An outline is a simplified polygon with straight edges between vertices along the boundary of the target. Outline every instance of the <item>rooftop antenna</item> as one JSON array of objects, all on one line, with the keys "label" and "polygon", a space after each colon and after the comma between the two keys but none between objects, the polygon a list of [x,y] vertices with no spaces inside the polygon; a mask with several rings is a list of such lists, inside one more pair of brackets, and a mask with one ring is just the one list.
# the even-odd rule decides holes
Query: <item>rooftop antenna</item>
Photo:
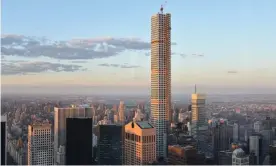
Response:
[{"label": "rooftop antenna", "polygon": [[196,83],[194,89],[195,87],[194,91],[195,89],[195,93],[196,95],[197,91]]},{"label": "rooftop antenna", "polygon": [[165,3],[161,5],[160,11],[162,15],[163,13],[163,11],[165,6],[167,2],[166,0]]}]

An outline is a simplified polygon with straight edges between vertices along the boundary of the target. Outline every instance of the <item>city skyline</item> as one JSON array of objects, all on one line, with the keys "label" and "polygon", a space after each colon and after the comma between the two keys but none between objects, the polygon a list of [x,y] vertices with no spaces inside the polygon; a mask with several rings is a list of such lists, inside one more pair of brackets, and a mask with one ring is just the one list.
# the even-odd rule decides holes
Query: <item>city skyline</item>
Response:
[{"label": "city skyline", "polygon": [[[56,92],[60,91],[64,92],[69,89],[75,92],[82,91],[86,92],[90,88],[91,92],[98,92],[108,89],[114,93],[149,92],[150,82],[150,17],[158,12],[161,4],[165,1],[145,1],[131,2],[127,1],[113,2],[106,1],[96,2],[86,1],[82,3],[71,1],[52,1],[38,2],[30,0],[31,6],[26,2],[10,1],[2,1],[2,33],[1,40],[2,48],[1,67],[2,91],[17,91],[21,86],[26,91],[40,87],[37,91],[45,92],[52,91]],[[238,93],[273,93],[276,89],[275,65],[274,64],[276,51],[274,45],[276,36],[272,33],[276,26],[272,20],[276,15],[276,11],[272,11],[276,5],[273,0],[262,2],[245,0],[241,2],[237,0],[226,2],[210,1],[206,2],[196,1],[168,1],[164,11],[173,14],[172,23],[172,93],[181,91],[188,93],[192,92],[194,83],[199,84],[199,90],[205,93]],[[25,49],[21,46],[28,47],[29,52]]]}]

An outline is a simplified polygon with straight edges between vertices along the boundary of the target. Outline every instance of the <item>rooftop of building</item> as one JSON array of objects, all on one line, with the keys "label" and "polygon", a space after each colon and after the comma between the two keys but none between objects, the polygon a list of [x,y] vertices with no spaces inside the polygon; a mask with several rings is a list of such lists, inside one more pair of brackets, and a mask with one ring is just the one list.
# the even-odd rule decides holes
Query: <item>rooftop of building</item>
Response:
[{"label": "rooftop of building", "polygon": [[29,126],[36,127],[43,127],[50,126],[52,125],[48,122],[35,122]]},{"label": "rooftop of building", "polygon": [[246,157],[246,155],[244,151],[245,150],[243,150],[240,148],[234,150],[232,155],[239,158]]},{"label": "rooftop of building", "polygon": [[257,137],[261,137],[263,136],[259,133],[255,132],[253,133],[248,137],[254,137],[259,136]]},{"label": "rooftop of building", "polygon": [[269,146],[273,147],[276,147],[276,141],[274,139],[272,145]]},{"label": "rooftop of building", "polygon": [[181,135],[179,139],[179,141],[183,143],[183,142],[187,143],[194,142],[196,141],[194,137],[189,135]]},{"label": "rooftop of building", "polygon": [[139,122],[134,122],[142,129],[149,129],[154,128],[153,125],[152,126],[149,122],[145,121],[137,121]]},{"label": "rooftop of building", "polygon": [[194,93],[191,95],[192,101],[194,98],[194,100],[198,99],[199,100],[205,100],[206,99],[206,95],[204,94]]},{"label": "rooftop of building", "polygon": [[[188,153],[186,154],[186,152],[192,150],[193,153],[197,153],[197,151],[194,146],[189,145],[183,146],[177,144],[175,145],[169,145],[168,147],[169,153],[178,154],[176,155],[183,156],[188,154]],[[190,156],[192,154],[190,153],[189,153]]]},{"label": "rooftop of building", "polygon": [[67,110],[72,109],[80,109],[91,108],[93,108],[88,105],[82,105],[74,106],[76,105],[72,105],[70,106],[58,107],[54,107],[54,109],[61,109],[65,110],[69,109]]},{"label": "rooftop of building", "polygon": [[169,147],[170,147],[174,148],[172,147],[177,148],[186,149],[190,149],[194,148],[194,146],[188,145],[183,146],[178,144],[174,145],[170,145]]},{"label": "rooftop of building", "polygon": [[124,126],[122,124],[116,123],[111,123],[103,124],[99,123],[101,124],[98,123],[97,125],[94,125],[94,127],[103,126]]},{"label": "rooftop of building", "polygon": [[224,151],[219,151],[219,153],[224,153],[230,155],[232,155],[233,151],[229,150],[222,150]]}]

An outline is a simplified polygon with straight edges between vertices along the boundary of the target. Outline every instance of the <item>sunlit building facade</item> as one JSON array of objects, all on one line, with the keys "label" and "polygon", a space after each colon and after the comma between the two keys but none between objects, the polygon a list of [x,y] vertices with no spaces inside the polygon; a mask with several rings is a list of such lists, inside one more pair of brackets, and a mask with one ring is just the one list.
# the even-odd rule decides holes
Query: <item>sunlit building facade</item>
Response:
[{"label": "sunlit building facade", "polygon": [[167,153],[168,149],[167,142],[167,132],[171,119],[171,57],[171,14],[162,12],[157,14],[156,14],[151,17],[151,114],[151,121],[156,129],[156,140],[157,158],[162,157],[167,158]]},{"label": "sunlit building facade", "polygon": [[41,124],[33,124],[28,126],[28,165],[53,165],[53,146],[52,141],[51,124],[47,123]]},{"label": "sunlit building facade", "polygon": [[204,94],[199,94],[195,92],[195,93],[191,95],[191,114],[192,112],[191,121],[191,132],[192,136],[198,141],[197,150],[206,153],[212,153],[210,150],[209,146],[206,142],[208,138],[208,125],[206,117],[205,107],[206,97]]},{"label": "sunlit building facade", "polygon": [[205,104],[206,100],[206,96],[202,94],[195,93],[193,94],[192,94],[191,98],[192,106],[191,104],[192,114],[192,135],[196,135],[198,131],[203,130],[207,130],[208,127],[206,119]]},{"label": "sunlit building facade", "polygon": [[125,110],[125,106],[123,101],[120,101],[119,110],[119,119],[120,123],[124,125],[125,123],[125,112],[124,114]]},{"label": "sunlit building facade", "polygon": [[155,129],[149,122],[143,121],[138,122],[138,121],[134,122],[134,121],[125,125],[125,135],[124,164],[127,165],[140,165],[145,164],[152,163],[157,160],[156,159],[156,133]]}]

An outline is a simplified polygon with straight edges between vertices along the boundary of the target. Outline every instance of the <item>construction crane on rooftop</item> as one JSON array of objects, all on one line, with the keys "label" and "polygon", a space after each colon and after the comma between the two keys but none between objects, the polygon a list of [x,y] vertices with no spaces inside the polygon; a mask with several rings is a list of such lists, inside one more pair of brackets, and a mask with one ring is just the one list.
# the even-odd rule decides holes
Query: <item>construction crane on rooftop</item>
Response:
[{"label": "construction crane on rooftop", "polygon": [[166,6],[167,2],[166,0],[163,5],[162,3],[160,10],[161,14],[163,14],[164,7]]}]

